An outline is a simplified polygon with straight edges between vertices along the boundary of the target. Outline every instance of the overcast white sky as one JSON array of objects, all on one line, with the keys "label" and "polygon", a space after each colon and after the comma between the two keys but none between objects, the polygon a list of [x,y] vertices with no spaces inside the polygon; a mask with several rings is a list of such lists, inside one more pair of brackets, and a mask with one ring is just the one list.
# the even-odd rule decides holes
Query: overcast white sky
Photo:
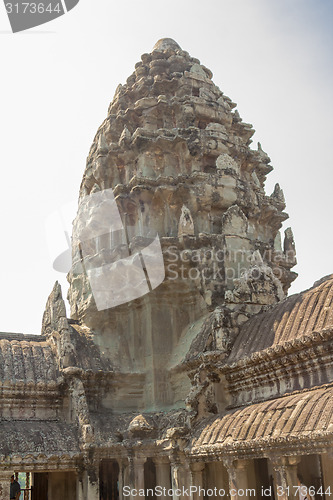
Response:
[{"label": "overcast white sky", "polygon": [[267,177],[266,190],[270,195],[277,181],[284,190],[290,219],[286,223],[294,230],[299,264],[296,269],[300,275],[292,287],[291,293],[307,288],[316,280],[333,272],[332,198],[333,182],[332,148],[333,86],[333,2],[329,0],[170,0],[166,2],[150,1],[80,0],[79,5],[66,15],[48,24],[27,32],[11,34],[5,8],[0,5],[1,82],[0,105],[1,175],[0,217],[1,231],[0,262],[1,268],[1,304],[0,331],[39,333],[44,306],[55,280],[61,278],[52,268],[46,242],[44,225],[47,215],[61,205],[76,198],[91,142],[106,113],[118,83],[124,83],[142,54],[150,51],[157,40],[163,37],[173,37],[181,46],[213,71],[215,84],[237,103],[240,116],[255,127],[254,143],[259,141],[272,160],[275,170]]}]

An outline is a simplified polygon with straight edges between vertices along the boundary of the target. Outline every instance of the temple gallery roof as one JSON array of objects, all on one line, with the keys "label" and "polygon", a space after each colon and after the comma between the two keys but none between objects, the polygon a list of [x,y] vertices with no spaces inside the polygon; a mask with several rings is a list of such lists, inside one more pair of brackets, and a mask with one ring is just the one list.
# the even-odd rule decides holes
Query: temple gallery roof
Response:
[{"label": "temple gallery roof", "polygon": [[268,311],[257,315],[252,318],[243,325],[233,347],[229,358],[229,362],[234,362],[242,358],[248,357],[253,353],[261,351],[270,347],[275,347],[284,343],[310,335],[314,332],[319,332],[324,330],[333,328],[333,274],[319,281],[319,284],[308,290],[291,296]]},{"label": "temple gallery roof", "polygon": [[[50,386],[54,386],[60,383],[61,377],[61,371],[59,367],[56,340],[44,336],[4,333],[0,333],[0,382],[9,382],[12,384],[20,383],[29,384],[47,384]],[[78,325],[74,324],[70,328],[70,340],[75,351],[75,366],[84,370],[93,372],[102,371],[110,371],[111,368],[108,362],[102,359],[101,353],[85,330]]]},{"label": "temple gallery roof", "polygon": [[36,456],[40,455],[60,457],[64,455],[68,455],[73,456],[80,453],[76,426],[57,421],[2,421],[0,423],[0,457],[8,457],[11,455],[16,455],[23,456],[28,454]]},{"label": "temple gallery roof", "polygon": [[0,381],[10,381],[11,383],[20,382],[29,382],[36,383],[40,382],[47,383],[54,383],[59,375],[55,356],[52,350],[52,345],[42,336],[34,336],[18,334],[0,334]]},{"label": "temple gallery roof", "polygon": [[333,435],[333,387],[329,386],[251,405],[237,410],[230,411],[223,415],[214,418],[199,427],[192,442],[192,452],[199,454],[204,454],[215,449],[222,451],[245,448],[270,446],[274,444],[281,445],[285,444],[291,449],[293,444],[299,444],[304,440],[312,441],[317,444]]}]

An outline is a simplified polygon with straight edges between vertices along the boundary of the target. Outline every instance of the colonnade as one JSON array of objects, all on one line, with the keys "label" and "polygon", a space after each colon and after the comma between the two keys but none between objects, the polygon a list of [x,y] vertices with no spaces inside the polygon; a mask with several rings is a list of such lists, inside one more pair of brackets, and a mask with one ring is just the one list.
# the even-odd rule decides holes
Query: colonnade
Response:
[{"label": "colonnade", "polygon": [[[117,475],[113,479],[116,493],[102,500],[140,500],[144,498],[162,500],[197,500],[218,499],[235,500],[273,498],[277,500],[294,500],[299,497],[297,474],[302,466],[302,456],[282,456],[273,454],[261,460],[260,464],[255,464],[256,459],[239,459],[232,457],[219,456],[212,459],[186,456],[180,453],[173,452],[169,455],[159,455],[148,458],[141,453],[134,453],[126,457],[116,457],[111,461],[117,463]],[[317,495],[317,498],[329,500],[333,497],[333,451],[319,455],[313,455],[313,464],[310,460],[311,472],[317,473],[317,484],[311,485],[307,476],[306,486],[322,487],[322,494]],[[99,465],[95,461],[89,469],[81,472],[72,472],[74,481],[76,476],[76,500],[101,500],[100,479]],[[13,473],[11,469],[0,473],[0,499],[9,498],[10,478]],[[256,475],[262,466],[262,461],[267,470],[266,477],[271,478],[271,485],[264,490],[260,483],[260,477]],[[153,466],[154,474],[154,480],[147,480],[145,465],[147,461]],[[67,500],[66,495],[61,498],[51,498],[48,500]],[[52,474],[50,470],[48,479],[52,481]],[[71,493],[68,500],[74,500]]]},{"label": "colonnade", "polygon": [[[272,455],[267,457],[267,465],[272,474],[272,485],[265,490],[255,484],[254,460],[248,459],[236,459],[232,457],[217,457],[214,461],[196,459],[182,455],[173,454],[169,456],[162,456],[152,457],[155,468],[156,481],[155,486],[159,488],[159,494],[155,497],[162,500],[200,500],[204,498],[216,498],[236,500],[267,498],[275,498],[275,500],[293,500],[299,497],[298,484],[298,473],[301,456],[286,456]],[[142,455],[138,454],[125,459],[117,459],[120,469],[118,482],[119,486],[119,500],[140,500],[145,497],[141,494],[144,490],[146,499],[154,497],[152,485],[145,484],[145,463],[147,459]],[[322,473],[321,474],[323,496],[320,498],[329,500],[331,495],[324,495],[329,487],[333,498],[333,454],[321,454]],[[214,465],[216,471],[214,483],[207,484],[207,467]],[[95,485],[95,493],[90,489],[88,500],[100,500],[98,485]],[[77,500],[86,500],[83,496]],[[308,481],[306,486],[311,486]]]}]

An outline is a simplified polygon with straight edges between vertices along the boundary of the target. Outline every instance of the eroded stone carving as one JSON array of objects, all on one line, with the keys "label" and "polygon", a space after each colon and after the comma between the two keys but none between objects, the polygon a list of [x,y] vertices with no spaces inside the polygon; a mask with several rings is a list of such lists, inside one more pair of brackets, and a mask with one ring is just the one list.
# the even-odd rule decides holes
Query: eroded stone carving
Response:
[{"label": "eroded stone carving", "polygon": [[[254,313],[283,299],[295,274],[290,271],[293,264],[288,236],[283,252],[273,245],[282,223],[287,217],[283,193],[277,184],[271,197],[265,194],[264,185],[266,176],[272,169],[269,158],[260,145],[256,150],[250,148],[253,126],[242,121],[238,112],[233,110],[236,106],[212,81],[212,73],[171,40],[159,41],[151,54],[144,54],[125,84],[118,87],[105,120],[98,131],[90,151],[80,190],[79,208],[92,193],[112,187],[125,231],[123,236],[109,232],[92,241],[94,258],[103,262],[108,255],[121,259],[128,252],[133,253],[147,245],[147,228],[159,236],[163,252],[166,278],[163,283],[153,292],[126,305],[97,312],[86,275],[82,270],[89,263],[76,244],[79,221],[74,225],[73,268],[69,276],[70,285],[69,296],[72,317],[90,328],[111,364],[116,366],[120,357],[126,369],[147,373],[147,404],[172,404],[177,395],[169,384],[168,360],[178,348],[184,331],[208,313],[223,307],[231,325],[219,344],[231,345],[237,335],[239,326]],[[166,345],[165,357],[161,355],[156,346],[160,343]],[[261,254],[262,263],[254,266],[252,257]],[[161,313],[161,303],[168,304],[168,314]],[[155,328],[159,321],[165,325],[163,329]],[[147,368],[147,359],[152,360],[151,368]],[[132,341],[140,337],[141,344]],[[159,339],[152,342],[152,334]],[[183,311],[179,315],[179,303]]]},{"label": "eroded stone carving", "polygon": [[[284,195],[278,183],[269,197],[263,186],[272,167],[259,142],[257,149],[250,148],[253,126],[243,122],[233,102],[212,82],[212,72],[170,39],[159,40],[150,54],[144,54],[125,84],[118,86],[107,117],[98,130],[90,151],[80,190],[79,209],[73,232],[73,267],[69,275],[71,318],[67,318],[60,287],[57,282],[47,300],[40,337],[0,333],[0,454],[1,458],[0,491],[5,491],[9,468],[48,472],[49,500],[57,500],[52,493],[53,472],[65,471],[73,486],[62,497],[95,500],[101,498],[105,473],[115,493],[123,485],[144,489],[152,476],[164,487],[198,485],[214,480],[227,490],[236,483],[246,486],[248,468],[255,475],[253,459],[270,457],[277,481],[286,485],[296,470],[297,459],[283,456],[320,453],[325,470],[329,470],[333,437],[332,428],[333,277],[328,275],[310,290],[287,298],[288,287],[296,276],[291,270],[296,263],[295,245],[291,229],[286,230],[283,244],[279,230],[286,217]],[[159,287],[131,301],[99,312],[95,305],[87,270],[110,259],[114,262],[143,251],[157,234],[160,239],[166,279]],[[106,227],[83,240],[80,235],[97,224],[93,209],[86,218],[79,216],[92,194],[96,195],[98,211],[103,209],[103,193],[112,188],[119,212],[118,227],[111,230],[106,216],[101,218]]]}]

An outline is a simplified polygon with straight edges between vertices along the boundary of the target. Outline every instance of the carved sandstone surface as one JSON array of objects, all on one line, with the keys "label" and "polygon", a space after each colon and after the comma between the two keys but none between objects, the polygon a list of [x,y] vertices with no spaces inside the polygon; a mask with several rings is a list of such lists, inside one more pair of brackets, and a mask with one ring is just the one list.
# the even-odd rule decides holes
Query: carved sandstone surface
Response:
[{"label": "carved sandstone surface", "polygon": [[[9,480],[12,472],[33,472],[34,500],[125,498],[122,486],[149,492],[158,485],[168,492],[172,486],[184,492],[192,486],[205,489],[207,498],[217,489],[219,498],[241,499],[243,491],[267,491],[273,477],[276,491],[295,488],[298,472],[304,475],[304,484],[316,486],[317,496],[333,490],[333,274],[315,283],[311,289],[286,298],[286,292],[294,275],[290,270],[295,261],[295,247],[291,230],[286,231],[283,248],[278,230],[284,217],[284,196],[278,184],[270,197],[264,194],[264,177],[271,168],[260,146],[256,152],[249,148],[251,127],[242,123],[232,104],[211,81],[211,73],[169,39],[159,41],[150,55],[144,55],[126,85],[118,89],[108,117],[98,132],[90,154],[81,189],[79,208],[73,231],[73,268],[69,276],[72,317],[68,319],[60,285],[56,283],[47,301],[42,324],[42,336],[0,333],[0,499],[9,497]],[[98,299],[106,292],[122,293],[139,249],[150,284],[148,249],[159,234],[166,277],[163,283],[139,298],[108,309],[95,306],[95,291],[87,277],[95,271],[105,278],[104,265],[113,266],[120,262],[116,278],[102,284]]]},{"label": "carved sandstone surface", "polygon": [[[292,231],[287,229],[283,250],[279,230],[287,217],[283,193],[278,184],[270,196],[264,192],[265,177],[272,169],[269,158],[259,144],[256,150],[249,148],[254,129],[240,118],[234,103],[212,82],[212,72],[181,48],[172,39],[161,39],[151,53],[143,55],[125,85],[119,85],[109,108],[107,117],[98,130],[90,151],[80,190],[79,208],[94,194],[112,188],[124,230],[109,230],[89,241],[89,250],[83,256],[80,237],[86,225],[94,226],[94,212],[82,219],[80,213],[74,222],[73,239],[73,266],[69,277],[70,285],[69,296],[72,318],[88,327],[104,355],[117,370],[144,374],[146,391],[144,406],[148,408],[173,405],[185,398],[189,388],[182,375],[170,375],[170,369],[185,356],[198,334],[202,337],[202,323],[212,325],[216,316],[222,317],[217,343],[222,351],[228,351],[237,335],[239,326],[252,315],[282,300],[296,275],[290,270],[296,263]],[[159,287],[140,298],[113,308],[98,311],[84,269],[101,268],[108,263],[127,258],[146,247],[158,233],[163,253],[166,279]],[[124,286],[120,277],[109,283],[110,288],[117,289]],[[129,270],[124,267],[124,280]]]}]

